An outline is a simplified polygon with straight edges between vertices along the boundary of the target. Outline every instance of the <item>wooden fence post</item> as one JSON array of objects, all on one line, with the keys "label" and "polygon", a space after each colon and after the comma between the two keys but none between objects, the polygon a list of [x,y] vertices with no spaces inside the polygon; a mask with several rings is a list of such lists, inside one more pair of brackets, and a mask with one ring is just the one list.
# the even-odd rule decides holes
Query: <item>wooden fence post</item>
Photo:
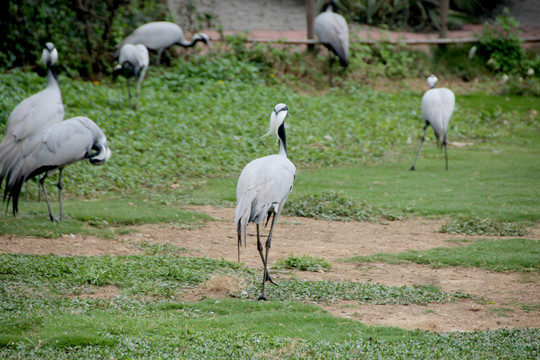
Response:
[{"label": "wooden fence post", "polygon": [[[315,39],[314,28],[314,24],[315,0],[306,0],[306,9],[307,31],[307,36],[309,40],[313,40]],[[314,45],[312,44],[308,44],[308,50],[312,50],[314,49]]]}]

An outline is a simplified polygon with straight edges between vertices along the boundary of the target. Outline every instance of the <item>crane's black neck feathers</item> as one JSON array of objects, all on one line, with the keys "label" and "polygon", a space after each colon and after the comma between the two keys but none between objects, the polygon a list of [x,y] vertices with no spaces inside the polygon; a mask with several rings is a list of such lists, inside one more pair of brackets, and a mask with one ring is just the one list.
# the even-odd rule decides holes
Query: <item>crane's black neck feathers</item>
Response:
[{"label": "crane's black neck feathers", "polygon": [[285,127],[285,123],[284,122],[279,126],[278,131],[278,136],[281,141],[285,155],[287,154],[286,139]]}]

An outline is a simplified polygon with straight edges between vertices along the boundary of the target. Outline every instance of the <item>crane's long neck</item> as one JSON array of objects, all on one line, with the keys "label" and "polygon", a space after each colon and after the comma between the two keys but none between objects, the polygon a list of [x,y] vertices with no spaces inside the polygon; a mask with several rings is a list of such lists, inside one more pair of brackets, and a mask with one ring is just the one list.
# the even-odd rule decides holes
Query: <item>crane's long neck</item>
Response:
[{"label": "crane's long neck", "polygon": [[50,65],[46,68],[48,69],[47,74],[47,86],[56,85],[54,86],[59,87],[56,69],[56,66],[54,65]]},{"label": "crane's long neck", "polygon": [[195,38],[190,41],[189,42],[184,39],[183,39],[177,43],[179,45],[183,47],[189,48],[187,47],[192,47],[199,41],[203,41],[199,38]]},{"label": "crane's long neck", "polygon": [[285,125],[283,122],[278,129],[279,147],[279,155],[287,156],[286,140]]}]

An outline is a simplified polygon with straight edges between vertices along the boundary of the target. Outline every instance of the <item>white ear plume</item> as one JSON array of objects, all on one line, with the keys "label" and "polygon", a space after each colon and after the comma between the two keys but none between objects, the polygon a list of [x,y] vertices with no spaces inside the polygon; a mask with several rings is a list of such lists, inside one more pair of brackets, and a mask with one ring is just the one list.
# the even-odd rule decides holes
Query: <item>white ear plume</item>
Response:
[{"label": "white ear plume", "polygon": [[282,125],[285,119],[288,114],[288,109],[286,105],[282,103],[278,104],[271,113],[269,131],[262,137],[268,136],[273,134],[277,136],[279,127]]},{"label": "white ear plume", "polygon": [[42,52],[41,61],[41,63],[47,66],[48,65],[55,65],[58,59],[58,54],[57,50],[52,43],[48,42]]}]

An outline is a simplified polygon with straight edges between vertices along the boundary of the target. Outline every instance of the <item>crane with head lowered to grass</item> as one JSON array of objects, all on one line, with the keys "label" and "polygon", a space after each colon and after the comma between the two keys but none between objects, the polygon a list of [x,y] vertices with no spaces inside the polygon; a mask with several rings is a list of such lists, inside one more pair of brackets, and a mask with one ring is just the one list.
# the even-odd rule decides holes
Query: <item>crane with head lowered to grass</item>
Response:
[{"label": "crane with head lowered to grass", "polygon": [[158,53],[156,63],[156,65],[159,65],[161,56],[164,50],[174,45],[178,45],[186,48],[194,46],[198,42],[202,42],[209,46],[209,37],[203,33],[196,33],[189,42],[187,41],[184,36],[182,28],[174,23],[163,21],[157,21],[144,24],[135,30],[118,45],[114,55],[115,58],[119,56],[121,48],[126,44],[143,44],[147,49],[159,52]]},{"label": "crane with head lowered to grass", "polygon": [[450,118],[454,110],[455,104],[455,96],[453,92],[446,88],[435,88],[438,79],[434,75],[430,75],[427,80],[430,89],[423,95],[421,106],[422,113],[425,123],[421,139],[414,162],[409,170],[416,170],[415,166],[423,144],[428,126],[433,128],[438,144],[442,148],[444,146],[446,170],[448,170],[447,137],[447,130]]},{"label": "crane with head lowered to grass", "polygon": [[120,49],[119,58],[119,63],[113,70],[113,76],[115,77],[122,73],[126,79],[129,100],[131,104],[130,79],[131,77],[138,78],[136,90],[136,102],[138,103],[141,85],[149,65],[149,56],[147,48],[142,44],[133,45],[131,44],[126,44]]}]

